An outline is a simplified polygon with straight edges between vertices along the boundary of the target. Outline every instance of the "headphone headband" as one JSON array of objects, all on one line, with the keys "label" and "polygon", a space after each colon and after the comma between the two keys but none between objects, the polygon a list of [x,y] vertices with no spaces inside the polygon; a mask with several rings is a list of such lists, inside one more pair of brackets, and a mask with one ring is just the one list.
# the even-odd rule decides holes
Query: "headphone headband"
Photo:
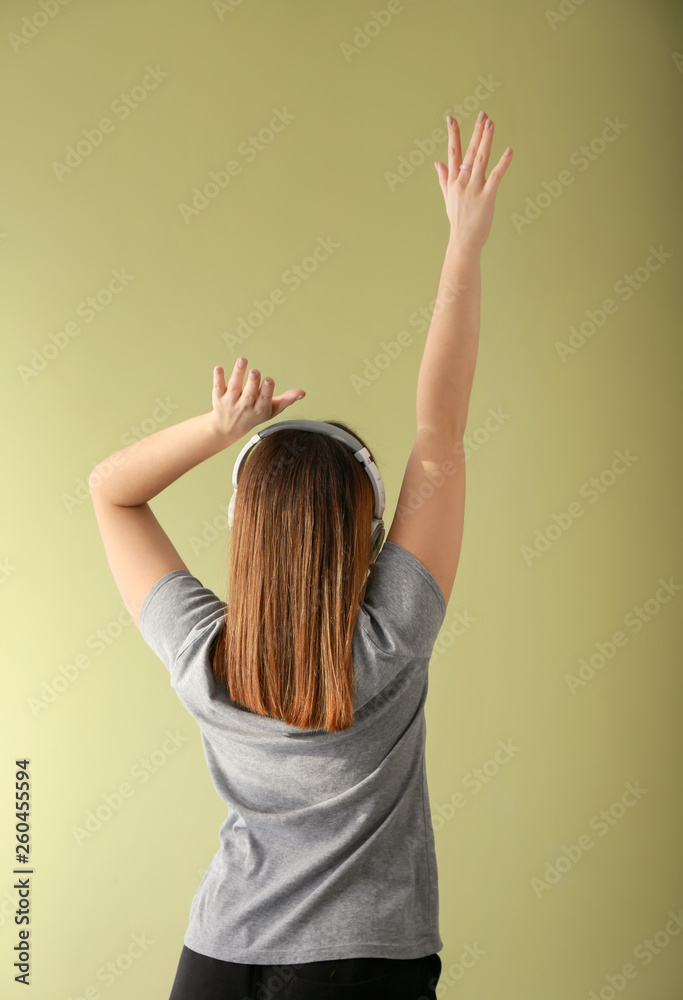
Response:
[{"label": "headphone headband", "polygon": [[247,455],[258,442],[267,436],[283,428],[289,428],[321,433],[338,440],[346,446],[363,466],[371,481],[374,495],[374,506],[372,530],[372,562],[376,559],[384,538],[383,516],[386,503],[384,484],[380,473],[375,463],[370,457],[368,450],[356,437],[343,429],[326,422],[302,419],[291,419],[272,424],[257,431],[244,446],[237,457],[232,473],[233,494],[229,505],[228,514],[229,527],[232,529],[239,470]]}]

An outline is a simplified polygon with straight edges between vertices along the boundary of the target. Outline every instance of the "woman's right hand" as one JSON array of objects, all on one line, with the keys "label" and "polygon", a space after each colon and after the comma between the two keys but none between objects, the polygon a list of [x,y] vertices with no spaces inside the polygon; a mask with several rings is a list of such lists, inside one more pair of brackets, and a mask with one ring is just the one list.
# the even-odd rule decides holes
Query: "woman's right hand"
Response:
[{"label": "woman's right hand", "polygon": [[[435,163],[451,229],[451,241],[464,248],[480,251],[488,237],[492,222],[497,188],[512,158],[512,152],[503,154],[487,179],[485,173],[489,158],[494,130],[493,123],[482,111],[483,119],[475,123],[471,140],[464,157],[462,156],[459,126],[454,117],[448,125],[448,166],[440,162]],[[463,163],[472,170],[459,169]]]}]

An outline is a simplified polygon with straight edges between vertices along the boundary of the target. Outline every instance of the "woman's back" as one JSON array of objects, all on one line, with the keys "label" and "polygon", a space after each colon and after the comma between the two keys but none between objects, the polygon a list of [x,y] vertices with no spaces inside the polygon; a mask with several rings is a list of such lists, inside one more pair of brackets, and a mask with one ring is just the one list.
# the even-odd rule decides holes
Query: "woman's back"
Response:
[{"label": "woman's back", "polygon": [[140,611],[141,634],[168,667],[172,686],[199,726],[211,778],[230,811],[220,830],[220,845],[194,897],[184,944],[199,953],[232,962],[267,964],[359,957],[418,958],[444,947],[439,935],[437,870],[426,780],[424,703],[427,695],[429,659],[447,608],[442,594],[431,574],[406,550],[388,541],[379,555],[360,610],[353,641],[355,679],[354,723],[343,732],[298,729],[281,720],[257,715],[233,703],[210,669],[209,651],[227,605],[182,569],[168,574],[151,589]]}]

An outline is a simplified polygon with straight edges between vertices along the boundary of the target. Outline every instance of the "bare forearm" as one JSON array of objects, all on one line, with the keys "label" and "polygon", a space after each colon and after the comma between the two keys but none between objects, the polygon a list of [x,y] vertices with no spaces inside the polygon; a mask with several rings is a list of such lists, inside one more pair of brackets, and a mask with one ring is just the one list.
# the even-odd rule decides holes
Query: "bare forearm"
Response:
[{"label": "bare forearm", "polygon": [[427,336],[417,383],[417,427],[449,432],[457,439],[462,438],[465,430],[478,349],[480,322],[481,288],[481,251],[463,248],[450,238],[447,248],[431,322]]},{"label": "bare forearm", "polygon": [[190,418],[160,430],[114,453],[99,463],[91,472],[89,482],[90,488],[113,503],[123,506],[135,506],[147,502],[188,471],[206,459],[223,450],[239,439],[239,434],[232,437],[217,432],[213,411]]}]

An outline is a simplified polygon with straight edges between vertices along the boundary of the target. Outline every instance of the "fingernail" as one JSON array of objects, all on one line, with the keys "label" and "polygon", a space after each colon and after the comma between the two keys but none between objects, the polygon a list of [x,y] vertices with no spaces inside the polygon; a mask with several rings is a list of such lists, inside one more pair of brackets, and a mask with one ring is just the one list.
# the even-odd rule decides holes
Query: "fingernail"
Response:
[{"label": "fingernail", "polygon": [[299,400],[303,398],[305,394],[304,394],[297,396],[296,399]]},{"label": "fingernail", "polygon": [[508,146],[505,151],[505,155],[509,156],[510,154],[511,156],[512,151],[511,147]]},{"label": "fingernail", "polygon": [[482,111],[480,111],[478,116],[477,118],[477,122],[481,122],[484,118],[485,117],[485,113],[482,109]]},{"label": "fingernail", "polygon": [[450,114],[448,115],[447,116],[447,122],[449,126],[452,126],[453,120],[452,116]]},{"label": "fingernail", "polygon": [[487,119],[485,126],[485,130],[487,130],[491,128],[493,123],[492,122],[491,118]]},{"label": "fingernail", "polygon": [[245,367],[247,362],[247,359],[242,357],[238,359],[238,366],[241,368]]}]

